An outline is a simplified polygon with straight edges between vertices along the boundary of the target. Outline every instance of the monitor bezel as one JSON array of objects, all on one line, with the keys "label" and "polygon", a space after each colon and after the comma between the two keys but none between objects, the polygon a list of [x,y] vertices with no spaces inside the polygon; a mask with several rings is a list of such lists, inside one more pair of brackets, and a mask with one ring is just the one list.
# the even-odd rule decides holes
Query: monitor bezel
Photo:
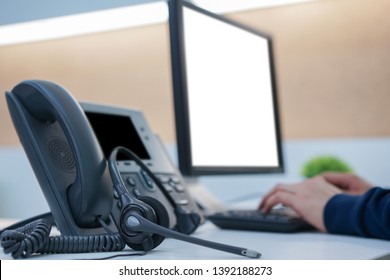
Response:
[{"label": "monitor bezel", "polygon": [[[175,117],[176,136],[179,168],[184,176],[218,175],[239,174],[272,173],[280,173],[284,172],[284,166],[281,143],[281,129],[278,106],[277,89],[275,74],[275,70],[272,39],[270,35],[259,31],[227,18],[213,13],[188,2],[180,0],[168,0],[169,16],[169,28],[171,56],[173,98]],[[234,26],[267,39],[269,50],[269,59],[271,75],[271,83],[273,91],[272,97],[273,101],[276,139],[278,159],[279,166],[194,166],[192,163],[190,126],[188,96],[187,84],[186,61],[185,55],[183,7],[188,8],[205,15]]]}]

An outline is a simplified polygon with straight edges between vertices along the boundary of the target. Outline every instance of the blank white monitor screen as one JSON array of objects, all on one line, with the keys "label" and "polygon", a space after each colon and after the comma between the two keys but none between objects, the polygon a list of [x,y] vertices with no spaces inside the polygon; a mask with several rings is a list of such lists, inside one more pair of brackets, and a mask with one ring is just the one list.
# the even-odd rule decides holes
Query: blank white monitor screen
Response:
[{"label": "blank white monitor screen", "polygon": [[244,29],[187,7],[183,5],[183,23],[187,87],[192,166],[197,167],[280,167],[276,118],[274,92],[271,69],[269,38]]}]

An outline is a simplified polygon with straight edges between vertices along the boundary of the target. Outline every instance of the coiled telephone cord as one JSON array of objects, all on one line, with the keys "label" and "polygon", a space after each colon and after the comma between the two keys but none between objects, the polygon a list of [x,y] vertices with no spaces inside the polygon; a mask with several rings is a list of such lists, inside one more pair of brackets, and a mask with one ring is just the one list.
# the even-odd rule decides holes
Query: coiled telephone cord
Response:
[{"label": "coiled telephone cord", "polygon": [[123,250],[125,246],[123,239],[117,234],[94,235],[88,236],[49,236],[51,230],[52,224],[48,221],[44,219],[39,219],[14,230],[5,230],[1,235],[1,245],[4,249],[4,253],[11,254],[13,258],[27,258],[34,254],[76,253],[99,252],[110,252]]}]

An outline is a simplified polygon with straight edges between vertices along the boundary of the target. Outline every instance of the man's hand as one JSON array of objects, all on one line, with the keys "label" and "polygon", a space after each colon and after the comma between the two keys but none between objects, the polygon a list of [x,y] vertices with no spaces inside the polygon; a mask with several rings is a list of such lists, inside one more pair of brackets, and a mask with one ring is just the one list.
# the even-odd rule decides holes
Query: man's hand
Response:
[{"label": "man's hand", "polygon": [[328,202],[330,198],[337,194],[342,193],[341,189],[331,184],[321,176],[320,176],[306,180],[300,183],[294,184],[278,184],[266,195],[264,197],[259,207],[260,211],[267,212],[274,206],[280,203],[293,209],[304,219],[315,227],[321,231],[325,232],[326,230],[323,219],[323,214],[326,203]]}]

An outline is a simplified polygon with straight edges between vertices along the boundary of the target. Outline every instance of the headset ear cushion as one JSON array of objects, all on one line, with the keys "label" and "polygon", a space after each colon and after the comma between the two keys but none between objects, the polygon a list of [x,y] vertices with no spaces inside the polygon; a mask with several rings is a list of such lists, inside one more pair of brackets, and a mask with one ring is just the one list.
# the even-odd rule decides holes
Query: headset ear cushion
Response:
[{"label": "headset ear cushion", "polygon": [[[157,224],[163,227],[168,228],[170,223],[169,220],[169,216],[167,211],[165,207],[161,202],[154,198],[146,196],[142,196],[137,198],[138,199],[152,207],[155,213],[156,217],[156,221],[153,221]],[[153,234],[152,238],[153,244],[153,248],[155,248],[161,244],[164,241],[165,237],[157,234]],[[143,249],[142,245],[140,244],[131,244],[130,247],[135,250],[142,251]]]}]

